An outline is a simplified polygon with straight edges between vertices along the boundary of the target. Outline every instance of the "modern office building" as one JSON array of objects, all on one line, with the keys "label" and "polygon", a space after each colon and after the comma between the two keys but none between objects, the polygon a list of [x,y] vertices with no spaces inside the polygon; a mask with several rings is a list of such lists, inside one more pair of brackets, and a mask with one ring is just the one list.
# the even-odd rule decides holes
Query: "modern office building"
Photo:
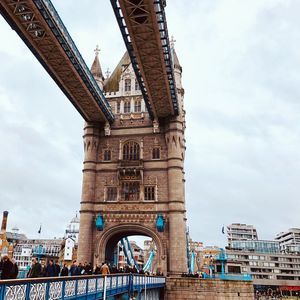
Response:
[{"label": "modern office building", "polygon": [[281,251],[289,253],[290,252],[296,252],[300,253],[300,228],[291,228],[286,231],[287,232],[282,232],[276,235],[275,240],[279,242],[280,247]]},{"label": "modern office building", "polygon": [[238,223],[233,223],[227,226],[227,233],[228,245],[230,245],[232,241],[239,240],[258,240],[258,237],[257,232],[253,225],[250,225]]},{"label": "modern office building", "polygon": [[[227,260],[225,268],[225,272],[229,273],[248,274],[252,275],[254,287],[256,291],[278,290],[287,295],[298,295],[295,293],[300,293],[300,255],[296,251],[290,252],[287,251],[288,247],[285,248],[285,251],[281,251],[282,249],[279,240],[270,241],[264,240],[231,240],[226,249]],[[296,246],[292,242],[290,245]]]}]

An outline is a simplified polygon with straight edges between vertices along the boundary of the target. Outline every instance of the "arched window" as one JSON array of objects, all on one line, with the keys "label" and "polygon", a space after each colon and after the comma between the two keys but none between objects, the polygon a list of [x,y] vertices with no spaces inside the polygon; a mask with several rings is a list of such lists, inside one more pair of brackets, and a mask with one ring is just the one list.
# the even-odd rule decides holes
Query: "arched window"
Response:
[{"label": "arched window", "polygon": [[116,113],[120,113],[120,101],[117,101],[116,108]]},{"label": "arched window", "polygon": [[160,148],[158,147],[154,147],[152,150],[152,159],[160,159]]},{"label": "arched window", "polygon": [[104,156],[104,161],[110,161],[111,159],[111,150],[107,149],[104,150],[103,158]]},{"label": "arched window", "polygon": [[131,79],[125,79],[125,93],[127,91],[131,91]]},{"label": "arched window", "polygon": [[122,200],[133,201],[138,201],[139,199],[140,187],[139,182],[134,182],[123,182],[122,185]]},{"label": "arched window", "polygon": [[134,103],[134,111],[137,112],[141,112],[141,100],[135,100]]},{"label": "arched window", "polygon": [[125,101],[124,104],[124,113],[130,113],[130,101]]},{"label": "arched window", "polygon": [[136,78],[135,80],[135,90],[140,90],[140,87],[138,82]]},{"label": "arched window", "polygon": [[132,141],[128,141],[130,142],[125,143],[123,147],[123,160],[139,160],[140,158],[140,148],[138,143]]}]

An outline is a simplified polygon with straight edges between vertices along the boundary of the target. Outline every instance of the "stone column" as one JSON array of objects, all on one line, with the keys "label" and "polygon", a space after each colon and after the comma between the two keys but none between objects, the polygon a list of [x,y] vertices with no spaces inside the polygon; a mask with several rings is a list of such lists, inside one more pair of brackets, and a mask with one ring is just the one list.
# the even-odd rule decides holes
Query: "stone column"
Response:
[{"label": "stone column", "polygon": [[170,122],[169,129],[167,130],[166,137],[168,149],[168,184],[169,206],[169,214],[168,218],[169,228],[169,247],[168,272],[171,274],[182,274],[183,272],[187,272],[187,258],[186,235],[185,201],[184,190],[183,163],[182,154],[184,150],[183,143],[183,137],[182,122],[175,120]]},{"label": "stone column", "polygon": [[88,123],[85,124],[83,140],[84,138],[84,147],[85,155],[84,159],[83,176],[82,192],[80,214],[80,222],[79,237],[78,252],[77,256],[78,258],[78,262],[92,262],[93,256],[92,250],[93,248],[93,231],[95,226],[94,221],[94,209],[96,177],[96,169],[98,152],[100,128],[98,126]]}]

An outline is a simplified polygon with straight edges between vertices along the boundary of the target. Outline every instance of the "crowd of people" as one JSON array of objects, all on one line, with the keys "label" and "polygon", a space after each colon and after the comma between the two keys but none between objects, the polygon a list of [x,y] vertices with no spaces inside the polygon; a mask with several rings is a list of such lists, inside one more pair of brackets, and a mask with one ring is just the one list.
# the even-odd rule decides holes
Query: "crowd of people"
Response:
[{"label": "crowd of people", "polygon": [[[138,270],[135,266],[126,265],[123,267],[117,268],[117,266],[104,262],[100,265],[93,267],[92,263],[78,263],[75,259],[69,267],[65,264],[61,267],[57,261],[50,259],[46,265],[46,260],[42,259],[39,261],[37,257],[34,257],[30,268],[27,273],[27,278],[53,277],[64,276],[96,275],[104,275],[122,273],[143,274],[150,275],[150,272],[144,272],[143,269]],[[8,256],[4,256],[1,261],[0,266],[1,275],[1,279],[16,279],[18,275],[18,267],[14,259],[10,260]],[[164,276],[159,272],[155,275],[160,276]]]}]

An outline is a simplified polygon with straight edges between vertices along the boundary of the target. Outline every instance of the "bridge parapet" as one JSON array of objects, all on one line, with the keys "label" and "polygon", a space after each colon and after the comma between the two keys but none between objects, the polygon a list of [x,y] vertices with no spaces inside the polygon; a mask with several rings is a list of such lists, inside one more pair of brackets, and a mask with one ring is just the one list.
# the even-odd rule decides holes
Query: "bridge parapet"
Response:
[{"label": "bridge parapet", "polygon": [[145,289],[155,289],[164,288],[165,284],[165,277],[156,277],[131,274],[116,274],[107,276],[97,275],[66,277],[48,278],[23,279],[17,280],[0,280],[0,299],[7,300],[52,299],[60,300],[61,299],[77,299],[81,298],[88,299],[103,299],[105,294],[107,296],[113,296],[128,293],[140,292]]}]

